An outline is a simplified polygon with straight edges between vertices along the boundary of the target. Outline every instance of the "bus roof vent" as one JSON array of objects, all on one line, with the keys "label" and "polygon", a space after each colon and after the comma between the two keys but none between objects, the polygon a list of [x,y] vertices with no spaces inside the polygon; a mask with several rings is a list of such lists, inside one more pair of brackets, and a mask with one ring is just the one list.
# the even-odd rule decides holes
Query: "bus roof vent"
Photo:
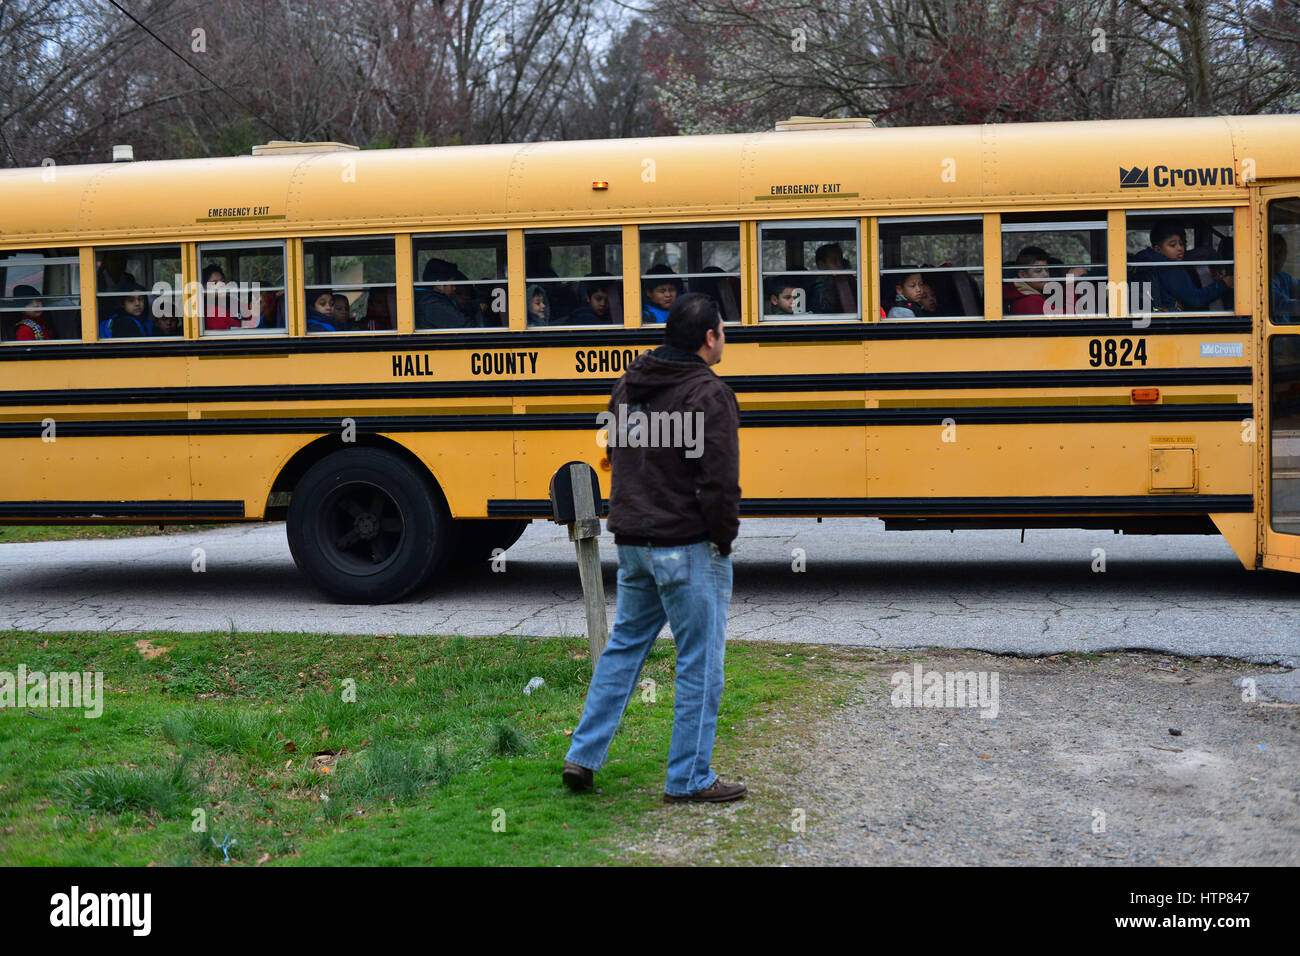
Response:
[{"label": "bus roof vent", "polygon": [[864,128],[875,128],[875,122],[869,118],[829,118],[802,116],[793,116],[786,120],[776,122],[775,131],[803,131]]},{"label": "bus roof vent", "polygon": [[252,148],[252,156],[268,156],[303,153],[318,153],[347,150],[359,150],[357,146],[335,142],[312,142],[272,141],[265,144],[257,145]]}]

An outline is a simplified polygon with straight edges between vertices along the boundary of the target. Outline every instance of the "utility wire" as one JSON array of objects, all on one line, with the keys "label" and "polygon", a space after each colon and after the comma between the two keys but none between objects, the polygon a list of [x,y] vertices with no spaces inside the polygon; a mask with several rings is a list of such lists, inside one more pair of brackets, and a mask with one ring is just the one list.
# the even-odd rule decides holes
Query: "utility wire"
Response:
[{"label": "utility wire", "polygon": [[261,123],[282,139],[286,140],[290,138],[258,114],[246,104],[242,102],[227,90],[170,45],[144,23],[115,0],[107,1],[122,13],[179,59],[243,110],[247,111],[256,120]]}]

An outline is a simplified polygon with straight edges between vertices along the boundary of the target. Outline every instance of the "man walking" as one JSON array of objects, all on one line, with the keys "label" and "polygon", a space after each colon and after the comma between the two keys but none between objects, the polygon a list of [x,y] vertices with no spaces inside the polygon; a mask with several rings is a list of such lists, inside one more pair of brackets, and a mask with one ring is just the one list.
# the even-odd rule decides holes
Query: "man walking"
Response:
[{"label": "man walking", "polygon": [[620,427],[611,428],[608,444],[613,471],[608,527],[615,535],[619,563],[617,610],[612,636],[596,665],[580,724],[574,733],[561,777],[575,791],[593,787],[593,772],[605,763],[611,741],[636,686],[642,667],[666,619],[678,651],[673,729],[667,766],[666,802],[727,802],[745,797],[745,785],[724,783],[710,766],[722,689],[726,621],[732,586],[730,549],[739,525],[738,407],[733,391],[708,368],[721,360],[725,338],[717,303],[705,295],[687,294],[676,299],[665,321],[665,345],[637,358],[615,386],[608,408]]}]

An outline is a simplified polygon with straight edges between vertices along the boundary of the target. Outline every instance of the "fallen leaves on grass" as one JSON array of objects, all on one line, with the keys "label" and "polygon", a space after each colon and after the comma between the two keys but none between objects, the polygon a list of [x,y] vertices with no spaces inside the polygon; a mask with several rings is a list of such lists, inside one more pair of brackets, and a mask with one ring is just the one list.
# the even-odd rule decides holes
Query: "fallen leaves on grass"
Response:
[{"label": "fallen leaves on grass", "polygon": [[170,647],[162,647],[153,645],[148,639],[139,639],[133,643],[137,650],[145,660],[152,660],[156,658],[167,654],[172,648]]}]

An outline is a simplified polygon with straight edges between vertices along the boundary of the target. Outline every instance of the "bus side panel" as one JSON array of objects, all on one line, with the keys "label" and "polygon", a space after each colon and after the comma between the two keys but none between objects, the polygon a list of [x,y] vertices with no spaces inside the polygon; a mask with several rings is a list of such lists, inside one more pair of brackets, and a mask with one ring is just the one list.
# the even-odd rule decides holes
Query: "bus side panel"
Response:
[{"label": "bus side panel", "polygon": [[515,491],[511,497],[545,502],[549,500],[549,484],[556,470],[567,462],[582,461],[592,466],[599,477],[602,498],[607,503],[609,499],[611,471],[601,463],[607,457],[607,449],[597,444],[598,431],[594,412],[591,429],[542,431],[521,430],[515,433],[515,462],[516,470]]},{"label": "bus side panel", "polygon": [[741,463],[740,482],[743,497],[764,499],[779,498],[864,498],[867,492],[866,457],[866,434],[861,426],[843,427],[801,427],[742,428],[739,436]]},{"label": "bus side panel", "polygon": [[90,437],[58,434],[60,421],[54,414],[44,429],[51,440],[40,438],[5,439],[3,446],[5,465],[0,471],[0,501],[132,502],[137,501],[185,501],[191,498],[187,436]]},{"label": "bus side panel", "polygon": [[[513,434],[509,431],[463,432],[450,431],[425,433],[393,433],[385,436],[408,449],[424,462],[445,496],[452,516],[456,518],[481,518],[487,516],[487,500],[492,499],[505,499],[513,496],[515,471]],[[547,497],[544,489],[541,497]]]},{"label": "bus side panel", "polygon": [[270,490],[279,470],[291,456],[319,435],[283,435],[231,434],[227,435],[195,435],[190,437],[191,468],[193,479],[193,495],[196,500],[243,500],[245,518],[259,519],[264,516]]},{"label": "bus side panel", "polygon": [[1162,492],[1159,475],[1153,473],[1152,449],[1166,447],[1164,432],[1177,429],[1180,447],[1193,448],[1195,465],[1190,487],[1163,490],[1169,494],[1251,495],[1254,446],[1241,441],[1241,426],[1234,421],[1180,422],[1173,426],[1153,423],[1091,423],[963,425],[958,415],[953,425],[873,427],[868,429],[868,491],[872,498],[1046,496],[1128,496]]}]

